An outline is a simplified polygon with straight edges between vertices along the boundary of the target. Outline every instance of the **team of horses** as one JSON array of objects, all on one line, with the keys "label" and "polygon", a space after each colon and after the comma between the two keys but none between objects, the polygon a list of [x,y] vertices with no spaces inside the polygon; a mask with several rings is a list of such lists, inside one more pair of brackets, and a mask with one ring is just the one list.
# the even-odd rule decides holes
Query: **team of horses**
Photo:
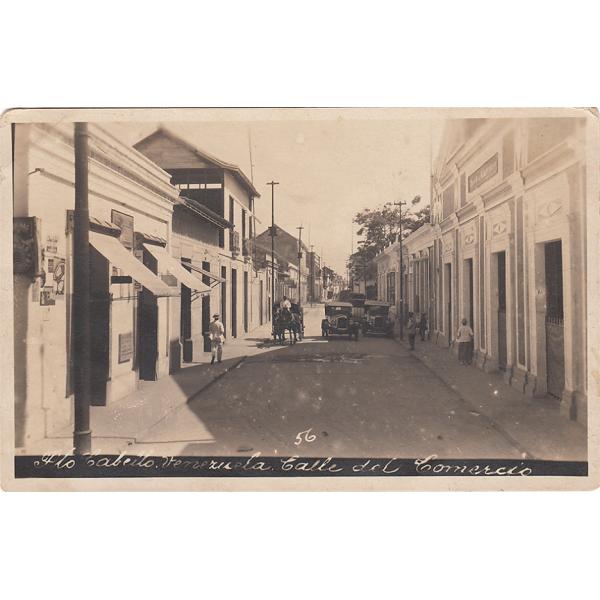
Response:
[{"label": "team of horses", "polygon": [[274,342],[282,345],[286,345],[286,332],[289,332],[289,338],[290,344],[295,344],[298,340],[302,340],[303,334],[303,326],[302,317],[297,313],[291,311],[287,308],[280,308],[273,314],[273,336]]}]

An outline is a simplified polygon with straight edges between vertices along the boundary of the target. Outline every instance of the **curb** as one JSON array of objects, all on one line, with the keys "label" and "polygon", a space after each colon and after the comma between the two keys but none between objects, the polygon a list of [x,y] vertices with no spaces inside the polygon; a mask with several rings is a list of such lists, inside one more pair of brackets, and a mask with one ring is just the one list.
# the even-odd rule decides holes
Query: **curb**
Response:
[{"label": "curb", "polygon": [[221,372],[216,375],[210,380],[188,397],[184,404],[189,403],[211,386],[216,382],[223,377],[232,370],[239,367],[249,356],[245,355],[239,358],[235,363],[226,368]]},{"label": "curb", "polygon": [[190,395],[185,401],[178,404],[170,409],[157,421],[148,427],[138,432],[136,436],[132,439],[134,444],[140,440],[152,429],[182,407],[188,404],[216,382],[232,370],[239,367],[248,357],[245,355],[239,358],[236,362],[226,368],[221,372],[217,374],[211,379]]}]

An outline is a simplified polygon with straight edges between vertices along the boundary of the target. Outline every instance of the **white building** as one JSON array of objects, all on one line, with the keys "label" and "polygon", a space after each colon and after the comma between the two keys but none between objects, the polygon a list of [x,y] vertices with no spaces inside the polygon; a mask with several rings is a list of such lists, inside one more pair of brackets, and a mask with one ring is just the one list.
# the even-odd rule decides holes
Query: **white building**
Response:
[{"label": "white building", "polygon": [[[169,248],[173,208],[179,199],[179,192],[169,182],[169,175],[140,153],[120,142],[98,126],[89,125],[90,278],[91,290],[92,404],[103,405],[122,397],[136,389],[138,379],[155,379],[168,373],[173,365],[173,349],[179,345],[179,328],[174,328],[170,316],[174,298],[179,296],[178,274],[159,267],[150,248]],[[72,351],[74,334],[71,325],[72,314],[74,173],[74,131],[72,122],[58,125],[20,124],[15,125],[14,199],[15,380],[17,447],[50,434],[72,422],[73,402]],[[195,277],[193,284],[201,294],[206,290],[201,281]]]}]

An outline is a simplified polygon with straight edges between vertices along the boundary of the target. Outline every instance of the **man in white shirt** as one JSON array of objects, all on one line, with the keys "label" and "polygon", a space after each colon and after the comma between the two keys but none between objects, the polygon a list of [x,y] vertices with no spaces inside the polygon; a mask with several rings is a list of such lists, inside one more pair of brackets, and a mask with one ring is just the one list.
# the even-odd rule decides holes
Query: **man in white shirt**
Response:
[{"label": "man in white shirt", "polygon": [[291,303],[287,297],[285,295],[280,303],[280,308],[282,309],[286,309],[290,310],[291,308]]},{"label": "man in white shirt", "polygon": [[209,326],[209,335],[211,343],[211,354],[212,352],[211,366],[215,361],[215,357],[220,364],[222,361],[222,351],[225,338],[225,331],[224,326],[220,320],[218,314],[213,314],[213,320]]}]

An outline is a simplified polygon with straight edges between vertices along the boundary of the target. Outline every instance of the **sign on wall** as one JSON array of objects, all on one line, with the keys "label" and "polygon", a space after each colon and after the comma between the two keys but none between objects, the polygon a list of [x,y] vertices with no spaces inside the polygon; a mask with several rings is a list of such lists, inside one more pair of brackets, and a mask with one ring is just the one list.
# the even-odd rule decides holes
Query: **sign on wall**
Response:
[{"label": "sign on wall", "polygon": [[468,177],[468,189],[470,193],[479,187],[498,173],[498,155],[497,153],[489,159]]},{"label": "sign on wall", "polygon": [[111,222],[121,228],[121,232],[119,239],[122,245],[128,249],[132,249],[134,245],[134,217],[113,209],[111,213]]},{"label": "sign on wall", "polygon": [[13,219],[13,270],[15,274],[35,276],[39,269],[40,263],[38,239],[38,229],[35,217],[17,217]]},{"label": "sign on wall", "polygon": [[54,306],[56,302],[55,301],[55,292],[54,287],[43,287],[40,293],[40,306]]},{"label": "sign on wall", "polygon": [[133,352],[133,335],[131,331],[127,333],[119,334],[118,339],[118,364],[123,363],[128,361],[132,358]]}]

